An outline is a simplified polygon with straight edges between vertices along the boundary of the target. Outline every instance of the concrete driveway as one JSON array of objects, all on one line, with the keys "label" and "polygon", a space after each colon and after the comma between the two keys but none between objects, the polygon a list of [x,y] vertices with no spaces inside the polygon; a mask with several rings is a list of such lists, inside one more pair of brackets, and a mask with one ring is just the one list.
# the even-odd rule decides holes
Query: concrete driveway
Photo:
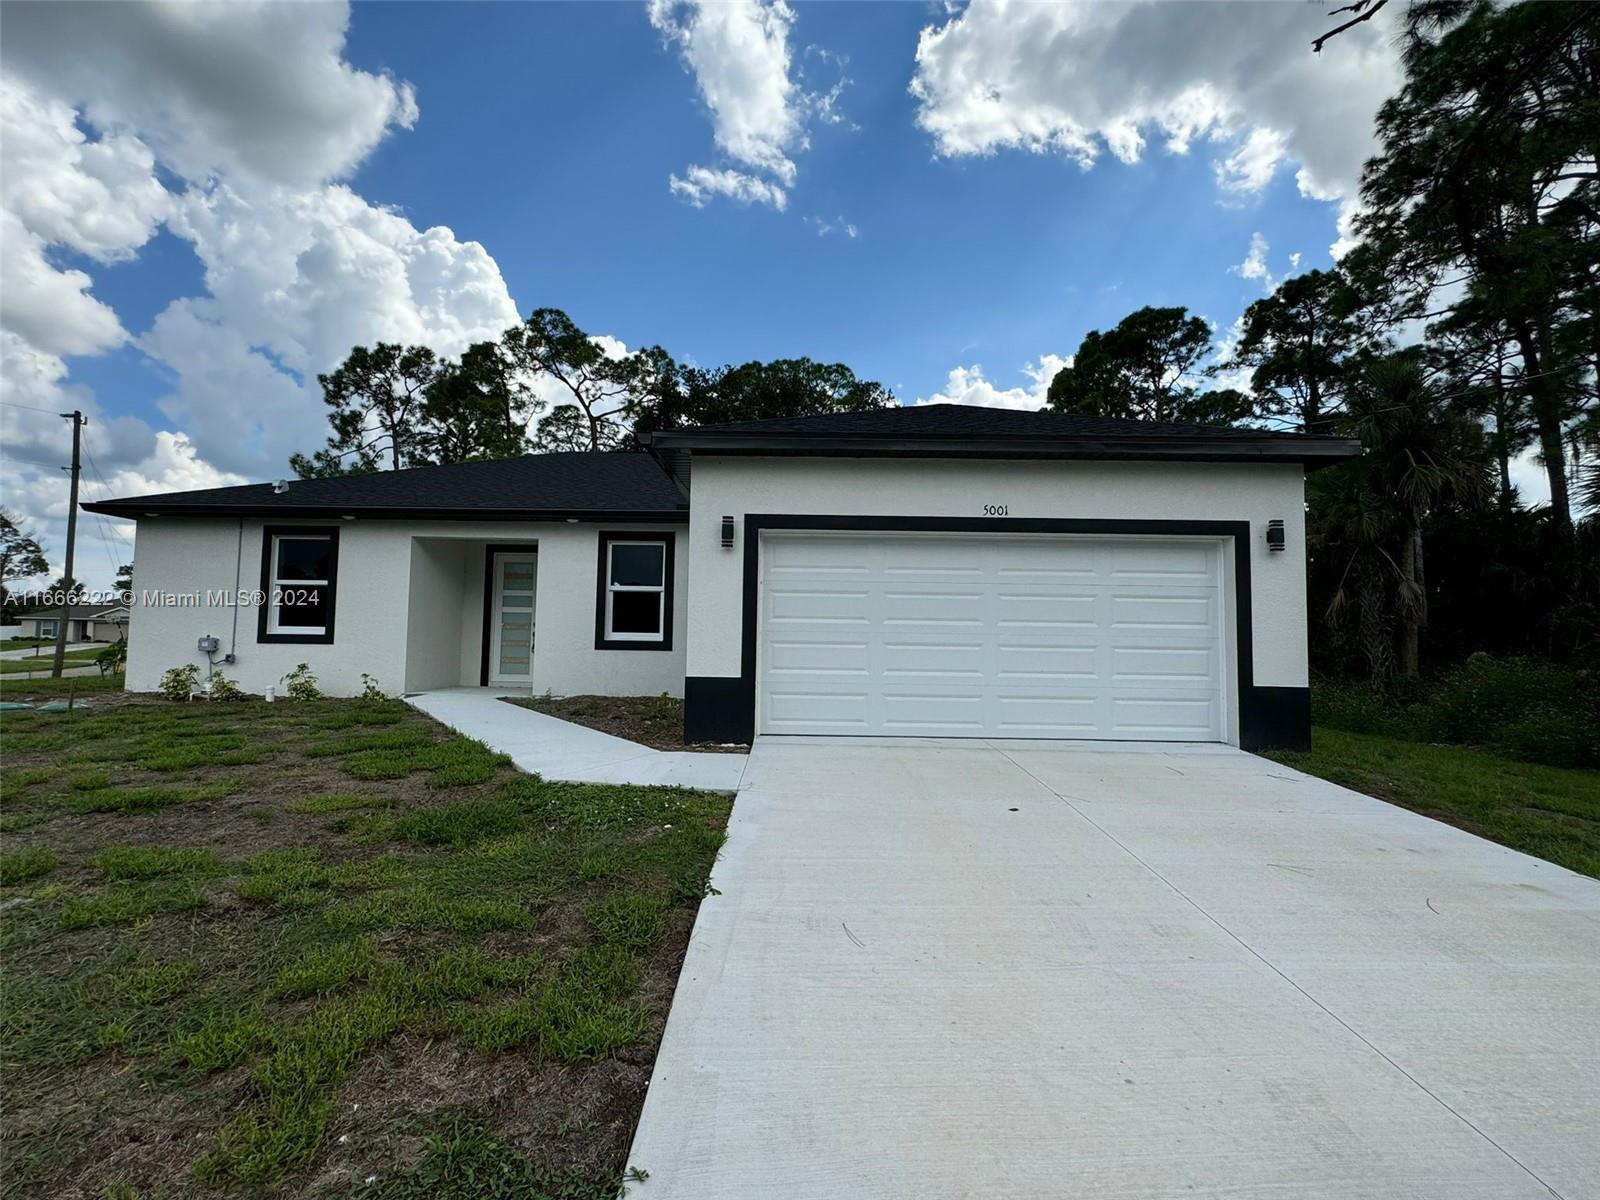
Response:
[{"label": "concrete driveway", "polygon": [[646,1200],[1082,1197],[1508,1198],[1600,1196],[1600,883],[1230,748],[761,739],[754,749],[710,896],[701,909],[629,1163],[650,1173],[629,1195]]}]

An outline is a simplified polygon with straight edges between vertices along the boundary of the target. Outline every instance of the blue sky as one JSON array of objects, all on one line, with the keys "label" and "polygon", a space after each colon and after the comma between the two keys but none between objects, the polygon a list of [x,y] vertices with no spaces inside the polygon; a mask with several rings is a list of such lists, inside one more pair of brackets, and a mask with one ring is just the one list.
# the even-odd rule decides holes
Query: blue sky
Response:
[{"label": "blue sky", "polygon": [[[47,412],[85,406],[98,471],[87,492],[135,493],[275,477],[292,449],[313,449],[323,435],[314,379],[356,341],[421,340],[449,353],[537,306],[562,307],[591,332],[705,364],[797,355],[845,362],[911,400],[1037,404],[1049,372],[1086,334],[1145,304],[1183,304],[1226,331],[1274,277],[1329,264],[1370,140],[1371,113],[1395,82],[1394,52],[1378,22],[1335,55],[1309,56],[1316,16],[1301,5],[784,4],[739,0],[730,4],[385,4],[160,9],[83,7],[77,24],[37,6],[7,7],[4,55],[7,253],[4,272],[5,501],[59,549],[65,426]],[[127,556],[117,532],[87,567]]]}]

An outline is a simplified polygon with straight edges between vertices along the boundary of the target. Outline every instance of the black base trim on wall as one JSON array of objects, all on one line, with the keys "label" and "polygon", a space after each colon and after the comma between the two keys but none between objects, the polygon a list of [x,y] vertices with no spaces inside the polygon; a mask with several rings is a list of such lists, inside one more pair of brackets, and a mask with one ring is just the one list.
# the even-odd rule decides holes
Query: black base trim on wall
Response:
[{"label": "black base trim on wall", "polygon": [[1278,749],[1293,750],[1309,750],[1311,746],[1311,716],[1309,688],[1252,686],[1243,690],[1240,707],[1240,747],[1249,751]]},{"label": "black base trim on wall", "polygon": [[743,681],[738,677],[685,677],[684,728],[685,743],[736,744],[750,744],[753,732],[753,708],[745,703]]},{"label": "black base trim on wall", "polygon": [[756,667],[758,632],[760,538],[765,531],[1051,534],[1220,537],[1234,540],[1235,644],[1240,743],[1247,750],[1309,746],[1309,701],[1306,689],[1255,687],[1253,677],[1251,563],[1251,526],[1246,521],[1011,518],[956,518],[771,514],[746,514],[743,519],[743,580],[741,646],[741,674],[737,678],[693,677],[685,680],[685,740],[750,742],[756,730]]}]

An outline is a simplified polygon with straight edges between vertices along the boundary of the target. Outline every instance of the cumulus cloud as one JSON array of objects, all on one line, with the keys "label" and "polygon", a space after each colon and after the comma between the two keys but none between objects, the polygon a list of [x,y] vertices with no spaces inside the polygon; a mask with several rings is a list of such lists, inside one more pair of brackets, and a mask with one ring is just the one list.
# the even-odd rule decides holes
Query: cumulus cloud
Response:
[{"label": "cumulus cloud", "polygon": [[838,101],[848,83],[842,58],[818,47],[808,47],[806,53],[837,75],[832,85],[814,93],[803,87],[789,42],[795,12],[782,0],[649,0],[648,19],[669,45],[677,47],[711,119],[715,145],[732,167],[690,166],[684,175],[669,177],[670,191],[697,208],[720,196],[742,203],[762,203],[782,211],[798,174],[794,156],[809,148],[808,120],[832,126],[846,123]]},{"label": "cumulus cloud", "polygon": [[[6,409],[7,499],[58,548],[66,488],[58,467],[66,440],[54,412],[77,406],[90,415],[94,449],[108,489],[135,494],[276,476],[291,450],[313,448],[327,431],[314,375],[336,366],[353,344],[387,340],[421,343],[447,355],[498,333],[518,317],[498,267],[483,247],[441,226],[419,230],[399,213],[369,202],[341,182],[388,133],[414,124],[418,112],[411,86],[344,62],[346,5],[165,5],[27,6],[6,13],[6,38],[0,48],[3,173],[0,177],[0,349],[5,354],[0,386],[9,401],[47,410]],[[91,394],[71,380],[65,358],[108,351],[131,339],[115,312],[93,294],[93,265],[131,258],[162,227],[190,243],[204,270],[205,293],[176,300],[131,341],[171,373],[174,389],[159,405],[171,427],[158,428],[132,417],[107,418]],[[81,255],[81,261],[58,267],[57,250]]]},{"label": "cumulus cloud", "polygon": [[766,204],[782,212],[787,206],[787,194],[784,188],[756,176],[729,168],[719,170],[695,165],[688,168],[683,177],[673,174],[669,177],[669,187],[672,193],[696,208],[703,207],[713,199],[720,196],[745,204]]},{"label": "cumulus cloud", "polygon": [[[1247,280],[1260,281],[1265,291],[1271,291],[1275,284],[1275,280],[1268,267],[1267,257],[1270,247],[1264,236],[1259,232],[1253,232],[1245,259],[1240,263],[1229,270]],[[1299,257],[1292,255],[1292,260]]]},{"label": "cumulus cloud", "polygon": [[7,10],[3,61],[6,72],[78,107],[89,124],[104,130],[136,130],[170,169],[190,180],[245,175],[281,183],[308,185],[349,174],[394,126],[410,127],[418,112],[412,88],[387,76],[358,70],[342,59],[350,9],[339,3],[240,3],[220,4],[162,3],[18,6]]},{"label": "cumulus cloud", "polygon": [[1088,169],[1107,151],[1126,163],[1140,160],[1154,134],[1168,153],[1185,154],[1201,139],[1215,145],[1218,186],[1232,196],[1257,193],[1289,162],[1296,164],[1300,192],[1314,199],[1349,202],[1356,193],[1361,165],[1373,150],[1372,129],[1376,108],[1398,86],[1400,70],[1387,14],[1344,35],[1335,53],[1310,54],[1316,14],[1296,3],[1251,5],[1066,2],[1043,4],[976,0],[921,32],[911,90],[918,102],[918,122],[945,156],[985,155],[1007,150],[1062,154]]},{"label": "cumulus cloud", "polygon": [[1071,357],[1045,353],[1036,361],[1024,365],[1022,372],[1028,381],[1025,385],[1001,389],[986,377],[981,365],[957,366],[950,371],[944,389],[927,397],[918,397],[914,404],[921,405],[947,403],[1002,408],[1037,410],[1046,404],[1049,385],[1058,372],[1071,364]]}]

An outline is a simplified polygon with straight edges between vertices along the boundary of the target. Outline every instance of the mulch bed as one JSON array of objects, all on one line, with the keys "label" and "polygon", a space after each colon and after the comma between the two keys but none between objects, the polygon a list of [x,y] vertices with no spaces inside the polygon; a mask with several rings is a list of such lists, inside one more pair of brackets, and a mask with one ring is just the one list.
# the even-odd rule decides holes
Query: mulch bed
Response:
[{"label": "mulch bed", "polygon": [[568,697],[507,698],[508,702],[564,720],[664,751],[692,751],[722,753],[748,753],[748,744],[686,743],[683,738],[683,701],[669,696],[643,697],[621,697],[581,695]]}]

